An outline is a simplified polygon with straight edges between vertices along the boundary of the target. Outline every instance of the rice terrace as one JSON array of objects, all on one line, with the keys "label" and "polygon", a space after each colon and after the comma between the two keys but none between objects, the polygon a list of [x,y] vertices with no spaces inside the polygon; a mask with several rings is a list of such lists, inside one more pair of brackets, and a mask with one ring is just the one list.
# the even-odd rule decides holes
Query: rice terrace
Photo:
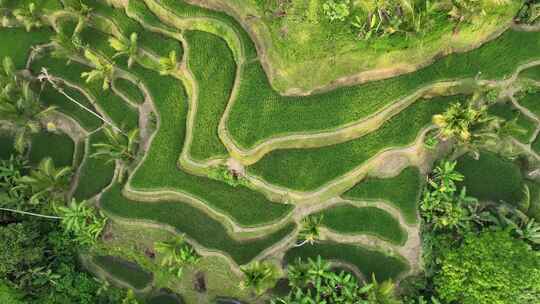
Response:
[{"label": "rice terrace", "polygon": [[467,304],[540,303],[540,1],[533,0],[0,0],[0,243],[0,303],[139,303],[410,304]]}]

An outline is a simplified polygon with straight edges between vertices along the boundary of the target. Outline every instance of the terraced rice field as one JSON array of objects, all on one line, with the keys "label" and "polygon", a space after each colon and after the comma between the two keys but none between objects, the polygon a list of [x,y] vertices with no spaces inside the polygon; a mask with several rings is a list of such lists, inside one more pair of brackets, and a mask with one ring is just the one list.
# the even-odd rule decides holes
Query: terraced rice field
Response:
[{"label": "terraced rice field", "polygon": [[[103,91],[100,82],[87,83],[79,76],[93,67],[80,53],[67,66],[65,60],[54,57],[46,47],[32,56],[25,50],[48,43],[53,32],[60,29],[71,36],[73,21],[51,15],[46,26],[28,33],[19,28],[0,28],[0,40],[17,41],[16,48],[0,48],[0,58],[10,55],[21,70],[28,63],[29,72],[36,77],[43,68],[64,84],[64,92],[125,132],[140,128],[139,150],[124,180],[118,179],[119,164],[90,157],[97,149],[92,145],[105,141],[104,122],[85,111],[49,85],[40,93],[44,103],[56,106],[60,116],[59,131],[67,135],[40,133],[34,136],[29,156],[35,161],[50,155],[58,165],[75,165],[74,198],[93,201],[114,221],[129,223],[141,228],[156,227],[185,236],[201,256],[220,256],[236,274],[240,267],[255,260],[272,259],[285,264],[299,258],[321,256],[353,269],[368,279],[372,273],[380,280],[397,279],[417,272],[422,268],[417,203],[427,172],[436,153],[423,145],[424,134],[432,127],[432,116],[443,112],[454,102],[466,102],[473,89],[489,84],[500,86],[524,64],[540,63],[540,32],[509,29],[499,37],[471,51],[448,55],[417,71],[395,77],[318,92],[305,96],[285,96],[272,89],[258,52],[249,35],[234,18],[226,14],[175,0],[118,1],[116,9],[99,1],[84,1],[93,8],[91,21],[81,34],[81,41],[97,54],[107,58],[114,64],[113,88]],[[515,203],[521,199],[523,185],[529,182],[534,197],[540,202],[540,188],[533,182],[524,180],[519,168],[512,163],[504,163],[486,151],[478,162],[465,155],[459,159],[459,170],[465,175],[468,192],[482,199]],[[517,122],[525,131],[509,134],[526,148],[539,151],[537,94],[520,99],[515,104],[499,103],[490,108],[491,113]],[[302,220],[309,215],[323,215],[322,241],[295,247]],[[116,57],[108,42],[109,37],[127,36],[138,33],[138,52],[134,65],[128,69],[126,56]],[[130,273],[108,260],[98,257],[94,261],[123,281],[134,278],[133,287],[142,288],[151,283],[146,276]],[[213,177],[217,167],[228,167],[244,181],[236,186]],[[172,69],[159,72],[160,60],[172,51],[176,53],[177,63]],[[11,138],[0,132],[0,158],[11,154]],[[537,67],[522,72],[521,76],[535,78]],[[48,1],[47,5],[57,11],[63,10],[60,2]],[[528,211],[540,215],[540,203],[533,203]],[[501,172],[487,177],[482,172]]]}]

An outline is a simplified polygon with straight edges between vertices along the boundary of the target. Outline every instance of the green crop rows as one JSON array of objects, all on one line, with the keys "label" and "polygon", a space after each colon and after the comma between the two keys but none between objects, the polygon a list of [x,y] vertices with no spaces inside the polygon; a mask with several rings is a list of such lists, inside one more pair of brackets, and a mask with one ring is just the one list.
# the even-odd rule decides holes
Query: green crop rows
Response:
[{"label": "green crop rows", "polygon": [[[538,56],[540,52],[540,33],[508,31],[499,38],[475,50],[465,53],[450,55],[419,71],[384,80],[371,82],[359,86],[339,88],[330,92],[303,97],[282,97],[272,89],[260,64],[256,62],[246,65],[238,98],[235,103],[228,122],[231,134],[238,143],[245,147],[250,147],[272,136],[301,132],[314,132],[334,128],[363,119],[395,101],[401,97],[409,95],[419,88],[433,82],[479,76],[486,79],[500,78],[511,74],[516,66]],[[493,60],[493,58],[505,58],[505,60]]]},{"label": "green crop rows", "polygon": [[345,204],[330,208],[319,213],[323,218],[323,225],[339,233],[352,234],[371,234],[397,244],[401,244],[405,242],[407,238],[406,232],[402,230],[398,221],[389,214],[381,209],[372,207],[366,207],[360,208]]},{"label": "green crop rows", "polygon": [[464,101],[462,96],[436,98],[431,100],[420,100],[388,121],[376,131],[368,134],[358,139],[332,146],[314,149],[277,150],[271,153],[254,165],[249,168],[252,173],[262,177],[267,181],[282,186],[299,190],[313,190],[348,172],[369,159],[382,150],[394,147],[404,146],[412,143],[418,135],[421,129],[429,124],[433,115],[442,112],[452,102]]},{"label": "green crop rows", "polygon": [[236,68],[233,56],[225,41],[216,36],[202,32],[196,31],[191,31],[184,34],[190,49],[188,61],[188,66],[194,75],[195,79],[198,84],[198,103],[197,114],[193,128],[193,140],[191,148],[191,155],[198,160],[203,160],[218,156],[222,156],[228,154],[220,140],[217,133],[219,121],[227,105],[232,89],[234,81]]},{"label": "green crop rows", "polygon": [[388,202],[396,207],[401,211],[408,223],[415,223],[417,220],[417,208],[416,203],[418,199],[420,190],[421,177],[417,169],[413,167],[407,167],[399,175],[393,178],[382,179],[374,178],[367,178],[342,195],[347,199],[360,200],[383,200]]},{"label": "green crop rows", "polygon": [[[140,128],[140,149],[127,169],[126,180],[115,178],[116,163],[90,157],[96,150],[94,144],[106,141],[103,122],[48,85],[39,94],[45,105],[54,105],[81,127],[74,130],[76,143],[66,135],[43,131],[33,136],[29,155],[32,165],[50,155],[58,166],[74,166],[76,187],[74,197],[79,200],[90,200],[114,221],[125,221],[142,229],[151,226],[183,234],[201,255],[218,255],[235,269],[256,259],[279,259],[286,264],[300,257],[321,257],[355,266],[367,279],[373,272],[379,281],[412,273],[421,268],[421,243],[406,233],[419,232],[417,203],[425,178],[427,153],[419,137],[432,123],[432,115],[442,113],[453,102],[465,103],[470,97],[451,90],[438,92],[438,87],[381,121],[374,115],[424,88],[446,81],[458,81],[464,86],[476,87],[486,79],[491,84],[512,74],[520,65],[540,58],[540,32],[508,30],[498,38],[470,51],[446,56],[417,71],[391,78],[325,90],[304,96],[282,96],[271,86],[256,48],[247,31],[232,16],[177,0],[117,1],[116,8],[100,1],[83,0],[92,9],[88,24],[80,34],[81,41],[91,50],[114,64],[112,88],[103,91],[101,82],[86,83],[80,75],[93,69],[80,53],[66,66],[66,60],[53,57],[48,49],[42,50],[30,63],[28,72],[35,76],[44,68],[60,82],[65,93],[125,131]],[[504,201],[518,206],[531,215],[540,215],[540,185],[524,178],[518,166],[489,152],[482,152],[479,161],[464,155],[458,161],[458,168],[465,176],[468,193],[483,200]],[[0,38],[10,47],[0,48],[0,58],[12,56],[18,69],[25,69],[31,47],[48,43],[55,31],[48,23],[43,28],[27,32],[18,28],[0,29]],[[532,140],[537,124],[511,103],[493,105],[489,112],[508,120],[514,119],[525,131],[510,133],[527,147],[540,152],[540,139]],[[152,281],[152,275],[123,265],[113,258],[105,255],[92,259],[113,276],[141,289]],[[111,35],[128,37],[137,32],[138,42],[135,64],[128,69],[126,56],[116,57],[108,42]],[[302,220],[314,211],[323,216],[321,240],[298,247]],[[213,167],[227,162],[236,179],[246,177],[237,187],[208,177]],[[13,154],[12,131],[0,125],[0,159]],[[178,64],[165,72],[156,71],[160,59],[172,51],[176,52]],[[317,132],[327,132],[337,144],[301,145],[308,136],[323,136]],[[530,94],[517,101],[536,115],[540,114],[538,95]],[[365,122],[367,133],[342,139],[343,127]],[[261,158],[243,158],[241,151],[259,145],[270,147]],[[272,145],[288,134],[299,138],[295,149]],[[71,36],[76,22],[61,17],[56,23],[66,35]],[[51,1],[41,3],[54,12],[73,0]],[[529,206],[522,206],[524,184],[530,188],[531,200]],[[398,165],[377,159],[382,152],[403,162]],[[538,68],[529,68],[520,75],[537,80]],[[384,164],[393,174],[376,174]],[[497,172],[486,177],[485,172]]]}]

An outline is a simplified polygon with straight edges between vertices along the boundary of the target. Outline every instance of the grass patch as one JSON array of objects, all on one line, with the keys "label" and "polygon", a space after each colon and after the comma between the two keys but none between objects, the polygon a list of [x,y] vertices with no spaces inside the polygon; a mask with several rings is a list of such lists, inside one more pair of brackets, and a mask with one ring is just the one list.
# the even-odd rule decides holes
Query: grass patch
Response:
[{"label": "grass patch", "polygon": [[523,187],[524,183],[520,169],[518,165],[491,152],[485,151],[481,153],[479,160],[475,160],[469,155],[465,155],[459,158],[456,170],[464,175],[465,179],[461,185],[466,187],[468,196],[472,196],[484,201],[491,201],[498,202],[503,201],[509,204],[518,205],[523,197]]},{"label": "grass patch", "polygon": [[297,190],[309,191],[314,190],[352,170],[386,148],[405,146],[413,142],[422,128],[430,124],[433,115],[444,111],[451,102],[464,100],[466,96],[460,96],[440,97],[429,100],[421,99],[383,124],[379,129],[360,138],[336,145],[319,148],[307,149],[299,149],[277,150],[270,153],[261,160],[248,168],[249,172],[259,176],[271,183]]},{"label": "grass patch", "polygon": [[127,283],[133,287],[137,289],[141,289],[145,287],[152,282],[152,274],[145,271],[138,265],[135,263],[124,260],[120,257],[108,256],[97,256],[92,258],[93,262],[96,264],[115,278]]},{"label": "grass patch", "polygon": [[32,46],[48,43],[53,32],[49,28],[37,29],[27,33],[23,28],[10,28],[0,27],[0,38],[2,42],[2,47],[0,47],[0,60],[7,56],[12,58],[16,69],[23,69],[25,65]]},{"label": "grass patch", "polygon": [[288,251],[285,256],[285,262],[290,263],[299,258],[305,259],[310,258],[314,259],[319,255],[323,258],[329,260],[336,260],[346,262],[356,266],[368,280],[371,278],[371,273],[375,274],[377,280],[382,281],[388,279],[395,279],[401,273],[408,269],[408,265],[400,258],[386,255],[380,252],[359,246],[328,242],[324,242],[311,245],[296,247]]},{"label": "grass patch", "polygon": [[104,210],[115,215],[127,218],[135,219],[148,220],[169,225],[175,228],[180,232],[184,233],[201,245],[209,249],[219,250],[227,253],[239,264],[245,264],[247,263],[265,249],[282,239],[293,231],[295,225],[292,223],[273,233],[269,234],[264,238],[257,239],[243,242],[236,241],[228,235],[224,226],[219,222],[209,217],[202,211],[187,204],[179,202],[170,202],[148,203],[132,201],[125,198],[121,195],[121,185],[115,185],[102,196],[101,205]]},{"label": "grass patch", "polygon": [[182,83],[174,78],[161,76],[153,71],[135,67],[133,71],[149,88],[161,119],[161,124],[143,163],[133,175],[131,183],[134,188],[142,190],[150,190],[155,191],[165,189],[188,193],[205,201],[209,206],[230,216],[241,225],[248,226],[259,225],[269,223],[283,217],[291,210],[291,206],[268,201],[262,194],[242,186],[235,188],[224,183],[197,176],[187,174],[177,168],[177,162],[185,140],[187,107],[187,99]]},{"label": "grass patch", "polygon": [[157,0],[162,7],[173,13],[177,16],[186,18],[191,17],[204,17],[218,20],[224,23],[233,29],[240,40],[246,60],[249,60],[257,57],[257,52],[254,44],[247,32],[243,28],[234,18],[224,13],[189,4],[182,0]]},{"label": "grass patch", "polygon": [[529,143],[534,132],[536,128],[535,123],[530,120],[517,109],[513,108],[511,104],[503,104],[499,103],[494,105],[489,108],[488,113],[502,118],[507,121],[516,120],[516,125],[522,130],[518,131],[513,130],[510,135],[515,138],[521,142],[525,143]]},{"label": "grass patch", "polygon": [[356,200],[384,200],[400,210],[408,224],[413,224],[417,222],[417,204],[420,193],[421,176],[417,168],[413,167],[406,167],[397,177],[382,179],[368,177],[343,194],[344,198]]},{"label": "grass patch", "polygon": [[522,77],[532,79],[538,81],[540,81],[540,66],[535,66],[530,68],[529,68],[521,72],[520,75]]},{"label": "grass patch", "polygon": [[143,95],[137,86],[130,81],[127,80],[122,78],[119,78],[115,79],[114,84],[115,88],[123,94],[131,101],[137,104],[142,104],[144,101],[144,97]]},{"label": "grass patch", "polygon": [[528,109],[533,113],[538,116],[540,117],[540,92],[536,93],[534,93],[525,95],[523,98],[519,100],[519,104]]},{"label": "grass patch", "polygon": [[[260,63],[256,62],[246,65],[237,99],[231,111],[228,125],[231,135],[241,146],[248,148],[273,136],[302,132],[312,132],[331,129],[363,119],[389,105],[399,98],[410,95],[422,86],[439,81],[474,77],[481,73],[482,78],[489,79],[501,78],[512,73],[517,65],[540,56],[540,32],[526,32],[508,31],[497,39],[469,52],[449,55],[429,66],[414,72],[384,80],[369,82],[358,86],[344,87],[325,93],[301,97],[282,96],[273,90]],[[495,58],[505,58],[505,60],[492,60]]]},{"label": "grass patch", "polygon": [[204,160],[218,156],[223,156],[227,155],[227,151],[219,138],[217,133],[220,119],[227,105],[234,83],[236,72],[236,67],[233,56],[225,41],[214,35],[199,31],[189,31],[184,34],[190,48],[188,63],[189,70],[191,70],[198,85],[199,97],[197,101],[197,112],[193,129],[193,136],[191,148],[191,154],[194,159],[200,160]]},{"label": "grass patch", "polygon": [[43,131],[32,136],[31,147],[29,155],[30,164],[35,165],[39,163],[43,159],[50,156],[53,160],[56,167],[63,167],[67,166],[72,167],[75,148],[75,144],[67,134],[59,134]]},{"label": "grass patch", "polygon": [[347,234],[364,234],[373,235],[395,244],[403,244],[407,238],[407,234],[400,226],[399,221],[383,210],[375,207],[364,207],[360,208],[347,204],[342,204],[317,213],[324,216],[322,224],[327,227],[337,232]]},{"label": "grass patch", "polygon": [[96,152],[96,148],[92,147],[93,144],[106,141],[106,137],[102,130],[98,132],[90,135],[87,144],[88,153],[86,158],[81,167],[79,181],[76,191],[74,195],[78,200],[89,199],[97,194],[108,185],[109,185],[112,180],[114,173],[114,163],[107,163],[103,160],[89,157],[92,154]]}]

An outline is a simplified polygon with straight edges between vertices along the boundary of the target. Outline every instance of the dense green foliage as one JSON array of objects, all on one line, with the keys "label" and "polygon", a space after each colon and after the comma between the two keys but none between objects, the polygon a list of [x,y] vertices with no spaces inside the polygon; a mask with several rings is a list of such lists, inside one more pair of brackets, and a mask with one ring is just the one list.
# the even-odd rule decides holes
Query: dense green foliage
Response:
[{"label": "dense green foliage", "polygon": [[400,303],[395,296],[393,283],[389,280],[379,284],[374,275],[370,278],[373,280],[369,283],[365,282],[361,285],[353,274],[342,270],[338,272],[331,269],[331,264],[318,256],[317,259],[308,259],[305,263],[299,258],[294,265],[289,265],[287,274],[289,285],[291,289],[287,296],[283,298],[272,299],[272,304],[303,303],[359,303],[366,304],[370,303],[377,304],[398,304]]},{"label": "dense green foliage", "polygon": [[408,223],[415,223],[417,220],[417,202],[419,197],[420,191],[421,176],[417,168],[411,167],[407,167],[396,177],[383,179],[368,177],[343,194],[344,198],[356,200],[382,200],[398,208],[403,215]]},{"label": "dense green foliage", "polygon": [[442,300],[449,303],[457,302],[465,304],[526,303],[534,303],[540,301],[540,257],[525,242],[512,238],[506,230],[496,232],[484,232],[478,235],[470,234],[465,236],[461,245],[448,252],[442,257],[441,270],[434,278],[435,285]]}]

